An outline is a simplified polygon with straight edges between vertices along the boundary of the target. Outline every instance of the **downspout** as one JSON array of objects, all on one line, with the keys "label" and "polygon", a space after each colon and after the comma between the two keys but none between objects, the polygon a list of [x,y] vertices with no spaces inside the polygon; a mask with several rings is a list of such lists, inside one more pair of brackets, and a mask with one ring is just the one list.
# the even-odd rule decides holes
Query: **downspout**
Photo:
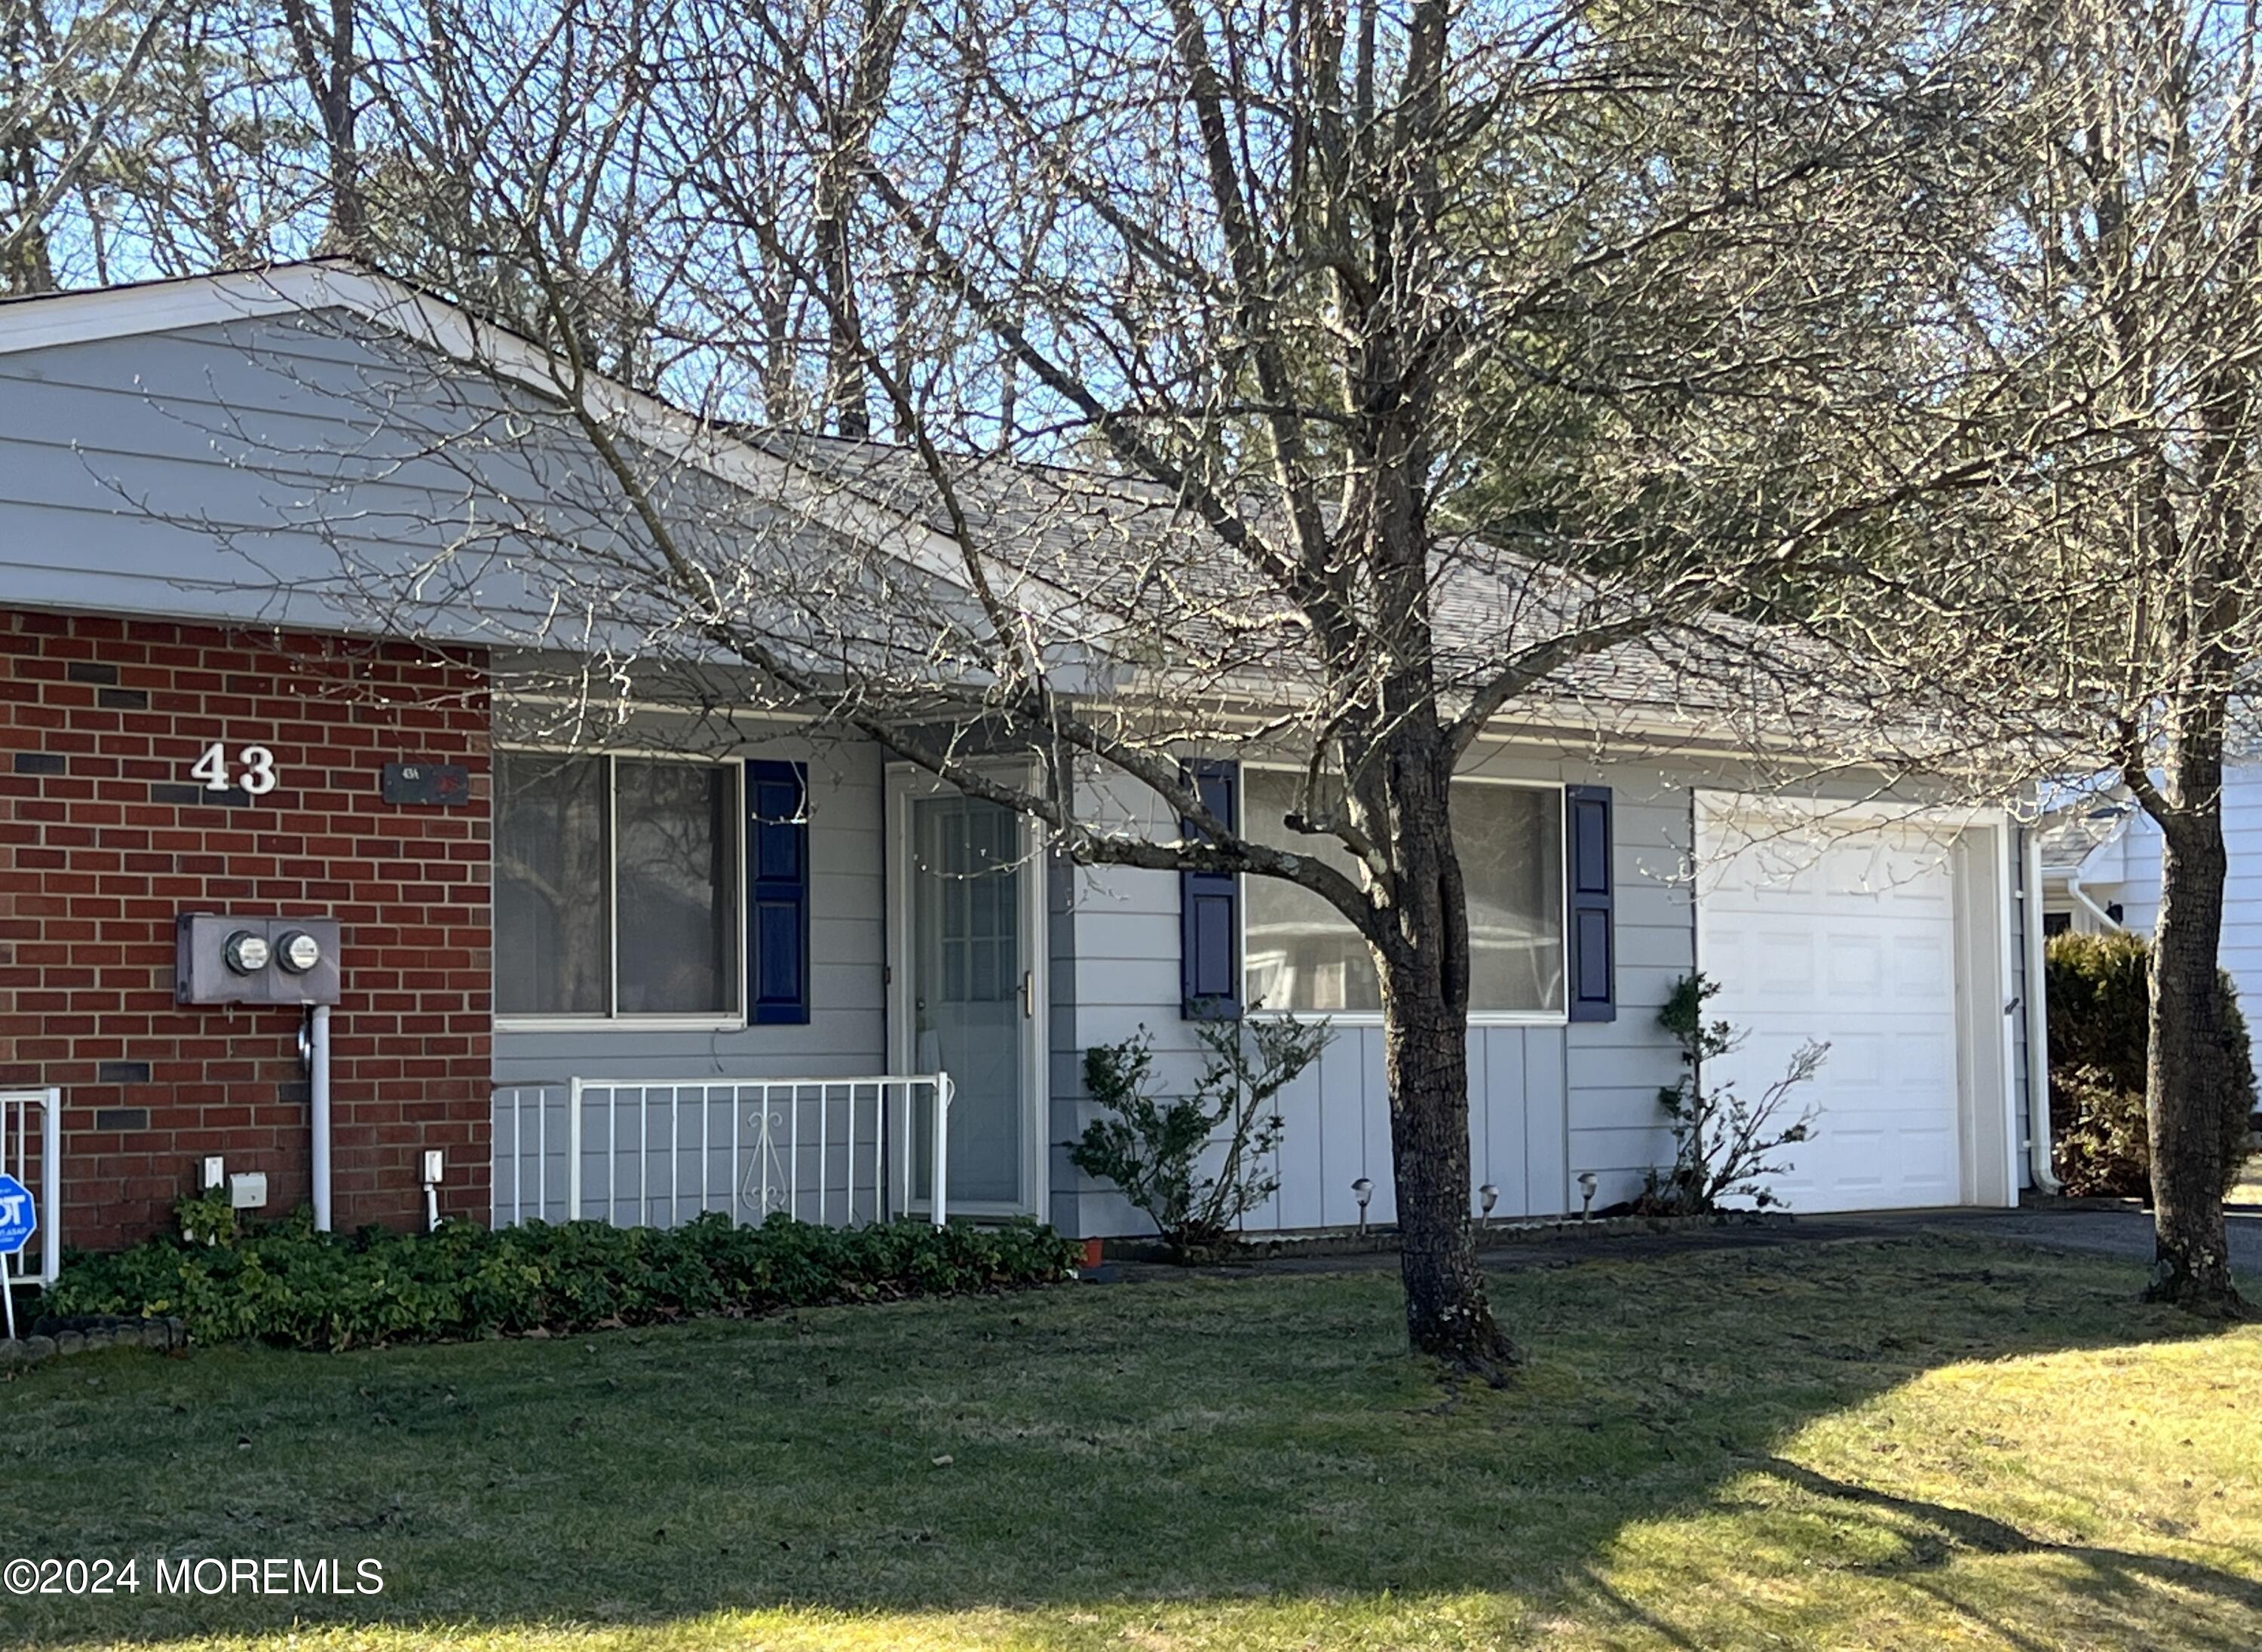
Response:
[{"label": "downspout", "polygon": [[2093,916],[2107,934],[2125,932],[2125,926],[2114,919],[2086,891],[2078,875],[2069,870],[2065,880],[2068,892],[2072,899]]},{"label": "downspout", "polygon": [[[2025,985],[2029,1171],[2035,1187],[2045,1194],[2057,1195],[2063,1190],[2053,1167],[2049,1086],[2048,1032],[2040,837],[2030,829],[2023,834],[2023,900],[2022,922],[2027,966]],[[2094,909],[2075,878],[2067,879],[2077,900]]]},{"label": "downspout", "polygon": [[317,1231],[332,1231],[330,1005],[318,1004],[311,1008],[308,1053],[310,1104],[312,1200]]}]

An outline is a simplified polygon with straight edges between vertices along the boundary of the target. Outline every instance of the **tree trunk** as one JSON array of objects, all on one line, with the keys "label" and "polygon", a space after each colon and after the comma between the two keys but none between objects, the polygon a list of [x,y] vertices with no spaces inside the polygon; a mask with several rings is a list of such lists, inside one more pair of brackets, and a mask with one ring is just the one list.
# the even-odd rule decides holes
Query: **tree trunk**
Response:
[{"label": "tree trunk", "polygon": [[1443,780],[1429,752],[1394,762],[1392,797],[1398,874],[1388,940],[1373,949],[1380,979],[1395,1187],[1408,1331],[1411,1348],[1497,1385],[1520,1360],[1516,1349],[1492,1319],[1471,1223],[1467,1044],[1468,946],[1465,900]]},{"label": "tree trunk", "polygon": [[1492,1318],[1468,1212],[1470,1156],[1466,1012],[1444,1004],[1434,971],[1417,967],[1387,969],[1383,984],[1386,1061],[1408,1336],[1412,1348],[1497,1384],[1519,1360],[1517,1350]]},{"label": "tree trunk", "polygon": [[2162,819],[2162,899],[2151,950],[2147,1120],[2157,1254],[2144,1296],[2213,1317],[2245,1317],[2248,1309],[2232,1281],[2222,1208],[2220,1115],[2226,1074],[2221,1040],[2218,951],[2227,862],[2221,814],[2221,739],[2215,730],[2180,728],[2172,751],[2167,818]]},{"label": "tree trunk", "polygon": [[316,109],[323,134],[329,197],[325,230],[316,249],[321,254],[369,256],[369,226],[358,147],[357,94],[361,90],[356,39],[358,0],[330,0],[327,22],[317,24],[307,0],[281,0],[281,9],[301,80]]},{"label": "tree trunk", "polygon": [[868,394],[859,331],[854,321],[854,278],[847,234],[841,217],[846,211],[845,187],[832,181],[832,168],[820,185],[815,233],[818,248],[818,278],[828,283],[834,301],[825,307],[829,320],[825,400],[836,435],[853,440],[867,440],[872,433]]}]

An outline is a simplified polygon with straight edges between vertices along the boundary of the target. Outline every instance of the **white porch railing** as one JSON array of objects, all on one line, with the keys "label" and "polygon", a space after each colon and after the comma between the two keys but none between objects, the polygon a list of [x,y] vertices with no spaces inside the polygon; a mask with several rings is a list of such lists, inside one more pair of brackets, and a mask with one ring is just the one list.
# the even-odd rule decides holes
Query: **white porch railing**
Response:
[{"label": "white porch railing", "polygon": [[[59,1272],[61,1249],[61,1091],[58,1088],[0,1090],[0,1169],[23,1183],[35,1196],[37,1266],[30,1267],[32,1245],[0,1259],[0,1268],[10,1284],[52,1285]],[[35,1132],[31,1118],[35,1110],[40,1115]]]},{"label": "white porch railing", "polygon": [[672,1227],[706,1212],[721,1212],[736,1223],[758,1223],[776,1211],[811,1223],[850,1226],[900,1216],[924,1204],[935,1224],[945,1221],[951,1079],[940,1073],[842,1078],[721,1079],[584,1079],[497,1087],[493,1096],[492,1217],[498,1226],[529,1220],[598,1220],[619,1226]]}]

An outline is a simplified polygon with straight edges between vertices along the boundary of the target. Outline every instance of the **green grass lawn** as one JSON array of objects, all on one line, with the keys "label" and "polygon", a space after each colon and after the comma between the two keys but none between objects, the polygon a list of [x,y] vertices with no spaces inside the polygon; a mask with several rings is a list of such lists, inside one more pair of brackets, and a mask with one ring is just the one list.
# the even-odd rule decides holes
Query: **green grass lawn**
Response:
[{"label": "green grass lawn", "polygon": [[[0,1643],[247,1642],[264,1647],[856,1648],[2251,1648],[2262,1635],[2262,1326],[2220,1331],[2134,1302],[2134,1267],[1958,1240],[1920,1239],[1582,1264],[1501,1277],[1497,1302],[1534,1353],[1511,1389],[1443,1389],[1401,1355],[1395,1280],[1381,1273],[1127,1284],[579,1338],[320,1356],[207,1349],[179,1360],[126,1350],[52,1362],[0,1390],[0,1555],[140,1555],[143,1593],[100,1600],[0,1598]],[[358,1599],[153,1598],[146,1586],[157,1555],[381,1560],[385,1593]]]}]

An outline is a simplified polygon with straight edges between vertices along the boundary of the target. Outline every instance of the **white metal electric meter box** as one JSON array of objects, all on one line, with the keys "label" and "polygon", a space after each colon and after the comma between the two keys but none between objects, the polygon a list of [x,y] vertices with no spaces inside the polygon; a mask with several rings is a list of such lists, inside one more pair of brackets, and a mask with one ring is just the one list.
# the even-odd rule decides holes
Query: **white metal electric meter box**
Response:
[{"label": "white metal electric meter box", "polygon": [[176,920],[176,1002],[209,1004],[335,1005],[340,997],[339,923],[329,918],[240,917],[222,914],[184,913]]}]

